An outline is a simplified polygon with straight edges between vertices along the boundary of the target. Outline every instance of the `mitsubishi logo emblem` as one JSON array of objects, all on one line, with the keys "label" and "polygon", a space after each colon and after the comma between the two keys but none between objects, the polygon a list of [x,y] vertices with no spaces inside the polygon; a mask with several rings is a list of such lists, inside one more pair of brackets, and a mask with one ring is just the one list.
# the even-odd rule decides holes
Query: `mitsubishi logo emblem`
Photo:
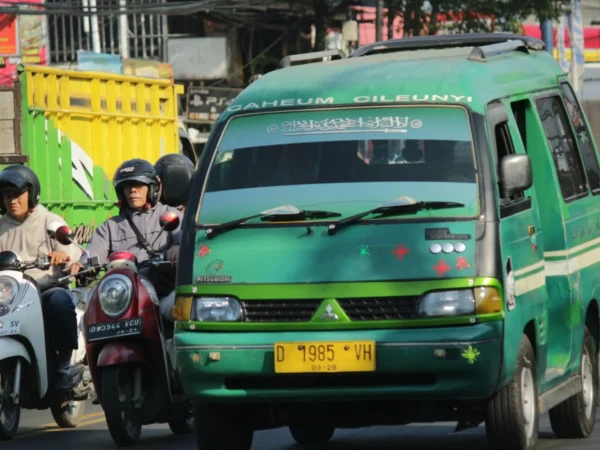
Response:
[{"label": "mitsubishi logo emblem", "polygon": [[333,308],[330,303],[325,307],[326,313],[321,316],[321,320],[326,321],[335,321],[339,320],[339,318],[337,314],[333,313]]}]

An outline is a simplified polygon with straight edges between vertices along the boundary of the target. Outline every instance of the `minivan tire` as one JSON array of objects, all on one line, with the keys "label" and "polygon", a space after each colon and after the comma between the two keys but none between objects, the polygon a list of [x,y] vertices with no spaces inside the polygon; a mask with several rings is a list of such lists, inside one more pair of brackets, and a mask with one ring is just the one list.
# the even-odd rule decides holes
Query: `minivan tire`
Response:
[{"label": "minivan tire", "polygon": [[598,383],[598,355],[591,335],[586,327],[584,333],[580,366],[580,374],[583,385],[583,390],[549,410],[550,421],[553,432],[557,438],[588,438],[595,429]]},{"label": "minivan tire", "polygon": [[537,444],[539,431],[539,415],[537,381],[537,367],[535,355],[530,341],[527,336],[523,335],[521,341],[514,377],[507,385],[498,390],[488,402],[485,409],[485,423],[488,442],[490,450],[533,450]]},{"label": "minivan tire", "polygon": [[251,450],[254,433],[248,416],[245,415],[246,408],[242,408],[238,405],[218,404],[214,404],[201,402],[195,404],[195,424],[198,450]]},{"label": "minivan tire", "polygon": [[335,432],[335,427],[331,426],[312,424],[305,423],[303,424],[298,424],[294,423],[289,425],[290,434],[297,443],[301,445],[313,445],[324,444],[330,441]]}]

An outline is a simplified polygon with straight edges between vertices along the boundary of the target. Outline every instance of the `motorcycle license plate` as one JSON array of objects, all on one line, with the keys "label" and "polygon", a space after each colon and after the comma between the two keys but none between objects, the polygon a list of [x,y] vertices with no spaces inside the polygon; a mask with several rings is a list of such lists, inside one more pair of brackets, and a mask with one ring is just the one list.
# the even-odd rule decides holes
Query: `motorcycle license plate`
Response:
[{"label": "motorcycle license plate", "polygon": [[7,336],[16,335],[20,333],[20,320],[6,320],[4,321],[0,321],[0,337]]},{"label": "motorcycle license plate", "polygon": [[126,319],[118,321],[98,324],[88,326],[87,333],[87,342],[91,342],[120,337],[138,335],[142,333],[142,317],[135,317],[137,318]]}]

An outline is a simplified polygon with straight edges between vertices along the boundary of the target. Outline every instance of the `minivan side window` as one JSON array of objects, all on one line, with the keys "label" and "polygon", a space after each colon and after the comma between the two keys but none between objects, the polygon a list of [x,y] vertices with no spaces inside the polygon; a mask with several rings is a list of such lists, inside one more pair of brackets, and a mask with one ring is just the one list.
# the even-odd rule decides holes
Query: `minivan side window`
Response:
[{"label": "minivan side window", "polygon": [[579,104],[573,91],[569,84],[563,82],[561,88],[569,116],[572,124],[582,157],[588,181],[591,191],[595,194],[600,194],[600,167],[595,149],[594,148],[589,129]]},{"label": "minivan side window", "polygon": [[559,95],[536,99],[536,106],[552,153],[552,157],[563,197],[566,201],[573,200],[587,193],[587,186],[582,163],[574,139],[563,104]]}]

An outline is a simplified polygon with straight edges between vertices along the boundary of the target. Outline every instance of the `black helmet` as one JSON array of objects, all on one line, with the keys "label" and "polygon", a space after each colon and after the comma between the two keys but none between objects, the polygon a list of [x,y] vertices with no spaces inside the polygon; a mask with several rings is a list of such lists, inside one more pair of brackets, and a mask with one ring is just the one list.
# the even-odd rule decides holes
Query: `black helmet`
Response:
[{"label": "black helmet", "polygon": [[[29,168],[20,164],[16,164],[6,167],[0,174],[0,193],[5,189],[9,189],[21,191],[28,191],[29,195],[29,207],[32,211],[39,203],[41,187],[38,176]],[[0,201],[0,213],[5,215],[6,211],[4,206],[4,202]]]},{"label": "black helmet", "polygon": [[[187,198],[187,193],[192,179],[195,172],[195,165],[189,158],[181,154],[167,154],[158,159],[155,165],[156,172],[163,183],[161,191],[162,193],[160,201],[170,206],[180,206],[174,203],[180,202],[182,196]],[[169,180],[166,184],[164,180]]]},{"label": "black helmet", "polygon": [[151,206],[155,206],[158,200],[160,194],[159,181],[155,168],[150,162],[140,159],[134,159],[123,162],[117,169],[114,176],[113,183],[119,201],[123,202],[125,201],[122,184],[128,181],[136,181],[145,184],[149,187],[148,196],[148,202]]},{"label": "black helmet", "polygon": [[158,176],[163,179],[167,170],[171,166],[182,166],[188,169],[192,176],[195,171],[195,166],[193,162],[187,157],[181,154],[173,153],[175,154],[168,154],[161,157],[157,160],[154,167],[155,167]]}]

